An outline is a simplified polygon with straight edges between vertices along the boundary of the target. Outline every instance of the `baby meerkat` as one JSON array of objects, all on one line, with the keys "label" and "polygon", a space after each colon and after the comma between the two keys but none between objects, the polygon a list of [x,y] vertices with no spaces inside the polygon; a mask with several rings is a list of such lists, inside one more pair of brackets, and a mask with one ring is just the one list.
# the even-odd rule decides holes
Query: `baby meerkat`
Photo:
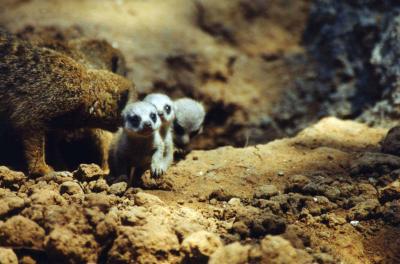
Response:
[{"label": "baby meerkat", "polygon": [[132,82],[120,76],[105,70],[88,69],[69,57],[50,49],[35,46],[25,41],[20,40],[0,28],[0,119],[10,125],[15,133],[21,140],[23,146],[28,172],[32,175],[42,175],[53,171],[51,167],[47,165],[45,158],[45,138],[48,131],[57,130],[87,128],[99,128],[112,131],[117,129],[122,122],[120,114],[128,99],[135,100],[136,96]]},{"label": "baby meerkat", "polygon": [[202,104],[192,99],[188,98],[182,98],[174,101],[175,110],[174,131],[174,145],[178,148],[180,152],[187,152],[189,149],[189,144],[191,139],[197,135],[202,132],[205,115],[205,110]]},{"label": "baby meerkat", "polygon": [[128,176],[130,185],[135,181],[141,182],[141,177],[145,170],[150,169],[152,177],[157,177],[165,172],[162,161],[163,157],[164,144],[159,132],[161,125],[161,121],[157,113],[157,109],[152,104],[145,102],[135,102],[127,105],[122,112],[122,116],[124,121],[123,126],[115,135],[111,144],[109,158],[110,174],[111,178],[116,178],[122,175]]},{"label": "baby meerkat", "polygon": [[143,101],[150,103],[156,107],[157,111],[162,123],[160,130],[160,134],[162,139],[164,143],[164,147],[162,163],[163,169],[166,171],[173,161],[173,157],[174,149],[173,139],[172,124],[175,118],[174,103],[167,95],[158,93],[154,93],[146,96]]}]

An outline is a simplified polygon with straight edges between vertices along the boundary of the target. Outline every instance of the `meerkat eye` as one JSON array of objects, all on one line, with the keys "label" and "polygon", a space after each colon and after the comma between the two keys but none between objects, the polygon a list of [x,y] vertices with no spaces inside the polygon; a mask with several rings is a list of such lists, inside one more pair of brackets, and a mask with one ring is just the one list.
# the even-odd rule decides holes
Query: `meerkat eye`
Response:
[{"label": "meerkat eye", "polygon": [[164,109],[167,114],[170,114],[171,110],[171,106],[170,105],[166,105],[165,104]]},{"label": "meerkat eye", "polygon": [[157,115],[155,113],[151,113],[150,116],[151,120],[155,123],[157,119]]},{"label": "meerkat eye", "polygon": [[185,131],[183,127],[181,126],[176,122],[174,122],[174,130],[176,134],[180,135],[184,135],[185,133]]},{"label": "meerkat eye", "polygon": [[138,127],[139,126],[141,121],[141,117],[137,115],[131,115],[133,116],[128,116],[128,120],[130,124],[134,127]]}]

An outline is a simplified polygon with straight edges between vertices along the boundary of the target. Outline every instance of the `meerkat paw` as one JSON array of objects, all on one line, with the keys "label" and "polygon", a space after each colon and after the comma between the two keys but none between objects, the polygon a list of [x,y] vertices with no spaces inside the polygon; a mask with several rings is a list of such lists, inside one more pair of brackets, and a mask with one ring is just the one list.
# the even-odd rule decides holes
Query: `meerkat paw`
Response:
[{"label": "meerkat paw", "polygon": [[54,169],[51,167],[47,165],[42,165],[44,166],[39,166],[32,168],[29,170],[29,174],[35,177],[38,176],[43,176],[50,173],[54,172]]},{"label": "meerkat paw", "polygon": [[155,178],[158,178],[164,174],[166,170],[165,169],[163,166],[152,166],[151,171],[151,176]]}]

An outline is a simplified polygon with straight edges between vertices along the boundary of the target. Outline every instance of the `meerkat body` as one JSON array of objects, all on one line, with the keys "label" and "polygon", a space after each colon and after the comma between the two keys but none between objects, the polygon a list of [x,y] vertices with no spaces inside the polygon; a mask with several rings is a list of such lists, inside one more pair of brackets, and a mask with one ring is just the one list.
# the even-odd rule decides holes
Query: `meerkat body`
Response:
[{"label": "meerkat body", "polygon": [[[130,182],[135,181],[141,182],[141,177],[145,170],[150,169],[152,176],[157,177],[165,172],[162,164],[164,144],[159,132],[161,121],[157,114],[157,109],[149,103],[145,102],[135,102],[127,105],[123,111],[122,115],[124,122],[123,128],[120,128],[116,134],[110,148],[109,161],[111,178],[116,178],[122,175],[126,175],[130,178]],[[132,168],[135,171],[132,173]]]},{"label": "meerkat body", "polygon": [[189,151],[189,144],[191,139],[197,135],[202,132],[203,124],[205,117],[205,110],[202,104],[192,99],[188,98],[182,98],[174,101],[175,112],[174,129],[174,143],[178,150],[184,153]]},{"label": "meerkat body", "polygon": [[[112,47],[107,41],[94,39],[83,38],[61,41],[42,34],[42,38],[36,38],[35,43],[41,47],[45,47],[67,55],[81,64],[91,69],[107,70],[122,76],[126,76],[127,70],[124,57],[120,51]],[[70,143],[78,140],[83,140],[90,141],[95,149],[95,161],[107,174],[109,171],[108,160],[109,146],[113,136],[110,132],[97,128],[80,129],[60,131],[48,135],[55,140],[52,149],[57,158],[58,165],[63,168],[69,168],[60,150],[61,142],[65,142]]]},{"label": "meerkat body", "polygon": [[160,128],[160,135],[164,145],[163,157],[161,161],[162,167],[166,171],[173,161],[174,146],[173,139],[173,133],[172,124],[175,118],[174,104],[172,100],[167,96],[163,94],[156,93],[150,94],[145,97],[143,101],[150,103],[155,106],[157,110],[157,114],[158,114],[161,120],[162,124]]},{"label": "meerkat body", "polygon": [[120,112],[129,97],[133,100],[137,98],[131,82],[122,77],[105,70],[94,70],[88,69],[67,56],[53,50],[34,46],[27,42],[20,40],[0,29],[0,118],[11,125],[13,129],[21,139],[27,163],[27,169],[30,174],[43,175],[53,170],[46,164],[44,150],[45,136],[48,131],[61,129],[90,128],[100,128],[108,130],[116,130],[121,123]]}]

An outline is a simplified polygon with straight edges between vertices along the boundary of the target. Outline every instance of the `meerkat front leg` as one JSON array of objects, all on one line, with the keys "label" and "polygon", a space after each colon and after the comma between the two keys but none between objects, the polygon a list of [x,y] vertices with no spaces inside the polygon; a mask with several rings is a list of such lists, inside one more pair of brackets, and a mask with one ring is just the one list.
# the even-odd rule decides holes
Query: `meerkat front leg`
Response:
[{"label": "meerkat front leg", "polygon": [[165,148],[164,143],[161,138],[160,134],[157,132],[154,137],[154,143],[155,151],[152,156],[151,161],[150,170],[153,177],[157,178],[164,174],[166,170],[164,167],[165,167],[164,162],[164,152]]},{"label": "meerkat front leg", "polygon": [[108,160],[109,158],[109,151],[111,143],[113,138],[113,134],[110,132],[99,129],[91,129],[90,131],[92,139],[93,139],[97,147],[97,152],[99,156],[99,160],[102,171],[103,170],[107,173],[111,172],[110,171]]},{"label": "meerkat front leg", "polygon": [[28,131],[21,133],[24,148],[24,152],[27,163],[28,171],[30,175],[39,176],[47,174],[54,171],[51,167],[46,164],[45,157],[45,135],[44,131]]},{"label": "meerkat front leg", "polygon": [[163,157],[164,163],[164,170],[166,171],[172,163],[173,162],[174,152],[174,148],[172,131],[169,131],[166,136],[164,142],[164,159]]}]

